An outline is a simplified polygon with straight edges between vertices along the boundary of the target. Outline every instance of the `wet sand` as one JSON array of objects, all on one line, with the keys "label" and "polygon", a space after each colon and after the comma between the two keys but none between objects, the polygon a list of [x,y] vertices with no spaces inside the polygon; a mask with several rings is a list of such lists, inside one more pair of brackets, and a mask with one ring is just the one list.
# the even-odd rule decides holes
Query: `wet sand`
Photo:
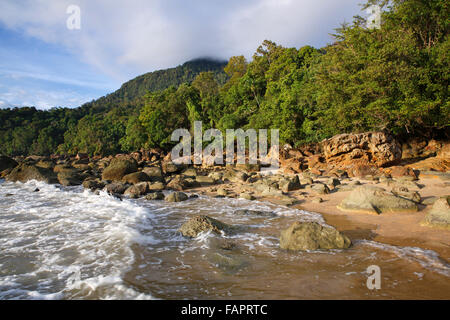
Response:
[{"label": "wet sand", "polygon": [[[326,222],[347,235],[352,240],[359,240],[364,239],[397,246],[419,247],[423,249],[436,251],[446,262],[450,261],[450,230],[422,225],[422,222],[432,205],[419,205],[419,211],[407,213],[384,213],[379,215],[344,211],[337,208],[338,204],[352,192],[350,191],[342,191],[319,195],[310,190],[302,189],[288,193],[289,196],[298,199],[298,203],[291,207],[308,211],[319,213],[323,216]],[[450,186],[444,184],[443,180],[430,178],[417,181],[422,187],[419,191],[422,199],[450,195]],[[217,186],[199,188],[192,191],[214,196]],[[227,184],[227,188],[233,190],[235,195],[246,189],[245,185]],[[260,197],[254,194],[257,200],[277,203],[277,199],[266,197]],[[324,201],[320,203],[313,203],[312,200],[319,197]],[[376,184],[372,181],[360,180],[364,184]],[[385,184],[378,183],[375,185],[389,189]]]}]

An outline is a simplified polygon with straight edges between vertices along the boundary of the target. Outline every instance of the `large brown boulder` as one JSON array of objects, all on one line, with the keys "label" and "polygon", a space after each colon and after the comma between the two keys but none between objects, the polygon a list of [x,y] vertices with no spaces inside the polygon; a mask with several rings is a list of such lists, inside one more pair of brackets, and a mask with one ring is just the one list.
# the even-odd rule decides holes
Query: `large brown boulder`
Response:
[{"label": "large brown boulder", "polygon": [[367,213],[373,213],[378,214],[388,212],[394,212],[417,211],[418,209],[417,204],[412,201],[387,192],[383,188],[367,185],[359,186],[349,194],[338,206],[339,209],[346,211],[353,211]]},{"label": "large brown boulder", "polygon": [[183,236],[194,238],[202,232],[211,230],[213,232],[220,235],[222,231],[230,230],[230,226],[217,220],[204,215],[197,215],[185,223],[180,227],[179,232],[181,232]]},{"label": "large brown boulder", "polygon": [[17,166],[19,164],[14,160],[6,156],[0,155],[0,172],[7,169],[11,169]]},{"label": "large brown boulder", "polygon": [[51,184],[57,183],[58,181],[55,173],[51,170],[39,167],[33,165],[21,164],[13,169],[10,174],[6,175],[6,180],[16,182],[16,181],[25,182],[32,180],[42,181]]},{"label": "large brown boulder", "polygon": [[103,171],[102,178],[104,180],[120,181],[126,175],[137,171],[137,162],[133,158],[127,157],[119,157],[112,159],[108,167]]},{"label": "large brown boulder", "polygon": [[294,251],[298,251],[326,249],[342,249],[350,247],[351,243],[350,239],[333,228],[331,227],[323,226],[315,222],[300,222],[296,221],[288,228],[281,232],[280,243],[280,248]]},{"label": "large brown boulder", "polygon": [[322,142],[323,150],[327,163],[341,163],[343,166],[352,164],[355,159],[361,159],[379,166],[383,166],[400,160],[402,155],[402,151],[399,143],[390,135],[384,132],[366,132],[368,133],[354,134],[341,134],[333,137]]}]

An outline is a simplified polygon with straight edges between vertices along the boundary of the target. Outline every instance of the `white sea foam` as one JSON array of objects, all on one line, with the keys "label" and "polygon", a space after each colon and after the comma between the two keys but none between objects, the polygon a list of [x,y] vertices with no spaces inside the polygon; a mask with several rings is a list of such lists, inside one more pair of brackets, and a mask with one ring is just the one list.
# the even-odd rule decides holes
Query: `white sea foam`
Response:
[{"label": "white sea foam", "polygon": [[[0,299],[51,299],[74,298],[151,298],[124,286],[122,277],[134,262],[134,256],[130,245],[136,242],[153,244],[156,240],[149,235],[142,235],[135,226],[152,215],[150,211],[128,200],[121,201],[102,192],[99,196],[80,188],[64,188],[30,180],[27,184],[3,182],[0,189]],[[33,192],[37,188],[41,191]]]}]

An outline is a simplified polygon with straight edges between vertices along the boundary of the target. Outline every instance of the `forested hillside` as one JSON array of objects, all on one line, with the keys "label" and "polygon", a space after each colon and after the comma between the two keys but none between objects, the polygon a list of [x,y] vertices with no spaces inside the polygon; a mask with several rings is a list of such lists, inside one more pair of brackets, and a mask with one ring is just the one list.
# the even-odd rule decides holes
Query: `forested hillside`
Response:
[{"label": "forested hillside", "polygon": [[[352,24],[342,26],[336,30],[333,43],[321,49],[306,46],[299,48],[285,48],[267,40],[258,48],[249,62],[242,56],[231,57],[224,69],[226,76],[216,68],[170,69],[139,77],[125,84],[117,92],[86,105],[78,110],[53,110],[46,113],[27,110],[1,110],[1,152],[7,154],[47,153],[52,152],[68,153],[85,152],[92,154],[109,154],[122,151],[131,151],[146,147],[171,147],[170,134],[176,128],[190,128],[194,120],[201,120],[206,128],[280,128],[280,142],[295,145],[318,141],[339,133],[385,129],[399,136],[427,136],[439,135],[449,138],[450,106],[448,97],[450,48],[448,2],[443,0],[373,0],[367,4],[377,3],[383,6],[381,29],[367,29],[365,19],[356,16]],[[55,136],[55,131],[60,139],[48,144],[47,139]]]},{"label": "forested hillside", "polygon": [[223,84],[228,79],[223,69],[226,63],[209,59],[196,59],[174,68],[147,73],[125,83],[116,91],[106,96],[85,104],[79,108],[72,109],[64,108],[54,108],[48,111],[44,111],[31,107],[4,109],[0,109],[0,154],[11,155],[26,155],[30,154],[45,155],[58,152],[76,152],[76,150],[83,150],[89,153],[111,153],[118,152],[123,148],[119,141],[124,135],[128,120],[131,115],[139,113],[139,109],[143,105],[142,98],[146,93],[158,90],[162,90],[172,86],[176,87],[183,83],[191,83],[200,72],[212,72],[216,81]]}]

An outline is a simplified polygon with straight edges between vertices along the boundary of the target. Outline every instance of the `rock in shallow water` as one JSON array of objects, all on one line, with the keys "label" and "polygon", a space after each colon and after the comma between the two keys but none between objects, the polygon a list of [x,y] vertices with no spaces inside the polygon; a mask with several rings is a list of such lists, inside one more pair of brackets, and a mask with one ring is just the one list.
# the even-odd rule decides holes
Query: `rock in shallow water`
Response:
[{"label": "rock in shallow water", "polygon": [[157,192],[151,193],[147,195],[146,195],[145,199],[148,200],[163,200],[164,198],[164,194],[162,192],[158,191]]},{"label": "rock in shallow water", "polygon": [[24,183],[30,180],[34,180],[41,181],[48,183],[48,184],[57,183],[57,178],[54,172],[48,169],[37,167],[33,165],[22,164],[14,168],[9,175],[6,176],[6,180],[15,182],[17,181],[24,182]]},{"label": "rock in shallow water", "polygon": [[304,250],[333,249],[341,249],[350,247],[351,243],[350,239],[333,228],[323,226],[315,222],[296,222],[287,229],[281,232],[280,243],[280,248],[295,251]]},{"label": "rock in shallow water", "polygon": [[185,193],[181,192],[173,192],[165,197],[165,201],[170,202],[179,202],[187,200],[189,198]]},{"label": "rock in shallow water", "polygon": [[185,223],[180,227],[179,232],[181,232],[183,236],[194,238],[202,232],[211,230],[213,232],[217,234],[221,234],[221,231],[225,231],[230,230],[230,226],[217,220],[204,215],[197,215],[189,220],[189,221]]}]

